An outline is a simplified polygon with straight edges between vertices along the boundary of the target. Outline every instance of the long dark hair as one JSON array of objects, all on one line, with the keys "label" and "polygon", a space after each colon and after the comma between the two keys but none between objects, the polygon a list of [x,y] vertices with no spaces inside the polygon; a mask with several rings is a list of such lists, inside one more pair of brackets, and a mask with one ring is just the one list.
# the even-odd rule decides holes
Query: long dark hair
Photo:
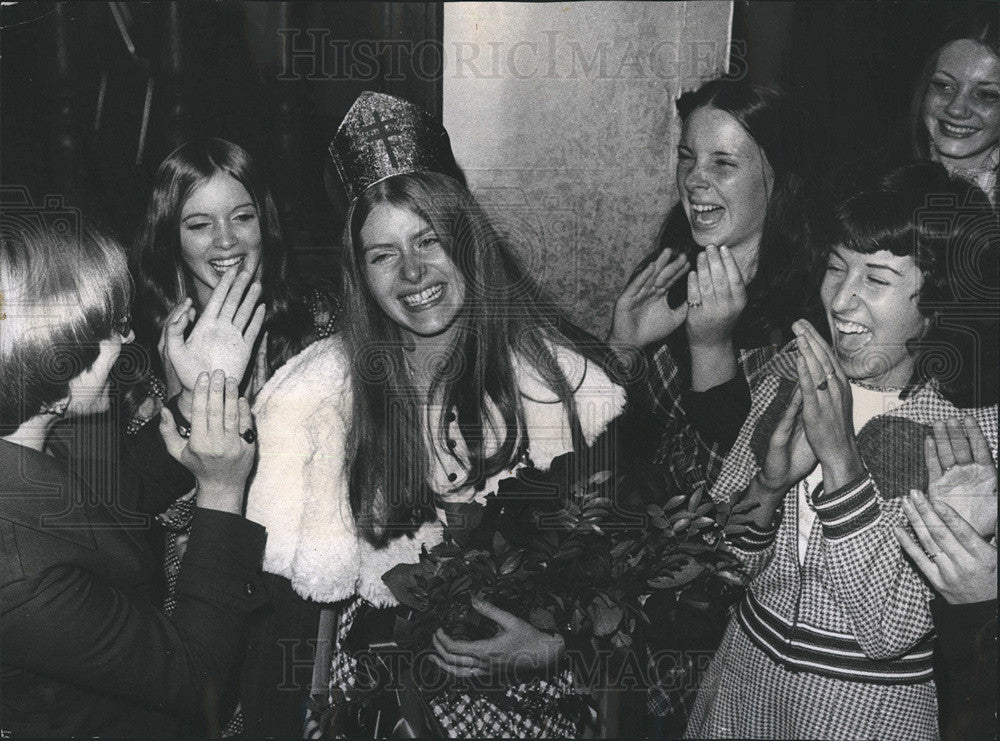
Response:
[{"label": "long dark hair", "polygon": [[995,4],[987,4],[982,8],[962,16],[939,37],[936,48],[926,61],[914,86],[910,106],[910,126],[912,153],[915,159],[931,159],[929,136],[923,118],[923,107],[929,85],[943,48],[952,42],[965,39],[974,41],[985,47],[995,55],[1000,57],[1000,14]]},{"label": "long dark hair", "polygon": [[[457,421],[468,449],[470,470],[467,480],[454,485],[481,487],[487,478],[519,461],[529,442],[521,401],[517,368],[526,366],[544,381],[567,411],[575,448],[581,448],[583,439],[572,386],[555,358],[558,347],[573,349],[595,363],[606,362],[599,343],[574,327],[543,299],[538,287],[522,269],[510,244],[496,231],[472,194],[451,177],[431,172],[394,176],[366,189],[351,208],[345,230],[345,298],[349,319],[342,332],[348,356],[352,360],[353,414],[349,439],[350,502],[361,534],[377,546],[434,518],[433,494],[427,486],[429,453],[424,442],[424,406],[436,402],[457,413]],[[359,234],[371,210],[382,203],[409,210],[429,223],[465,281],[466,297],[457,317],[454,343],[436,372],[426,397],[417,398],[408,377],[403,336],[398,326],[380,309],[368,287]],[[445,417],[430,439],[445,439],[447,423]],[[485,449],[490,428],[499,444],[492,453]],[[490,416],[491,407],[499,413],[499,420]]]},{"label": "long dark hair", "polygon": [[909,350],[916,360],[909,391],[934,378],[943,396],[958,407],[967,408],[996,404],[998,395],[997,319],[1000,297],[998,282],[998,246],[996,238],[996,212],[986,207],[981,190],[950,174],[939,163],[919,162],[898,168],[881,177],[876,190],[861,192],[842,202],[835,211],[829,236],[821,253],[825,260],[836,246],[867,255],[884,249],[899,257],[912,256],[924,279],[917,300],[918,311],[930,320],[927,333],[909,342]]},{"label": "long dark hair", "polygon": [[[710,107],[723,111],[735,118],[758,145],[774,173],[774,183],[764,220],[756,274],[747,287],[748,303],[733,334],[748,344],[765,344],[772,329],[780,330],[783,340],[791,337],[791,323],[809,313],[806,309],[811,293],[807,278],[811,273],[811,231],[803,179],[796,173],[792,132],[787,129],[782,109],[782,96],[777,90],[740,81],[720,79],[706,83],[697,90],[681,96],[676,105],[683,123],[697,108]],[[683,208],[679,203],[667,216],[659,231],[656,250],[640,268],[666,247],[686,252],[691,260],[701,248],[695,242]],[[685,299],[686,282],[680,281],[668,299],[675,307]]]},{"label": "long dark hair", "polygon": [[299,349],[300,344],[292,339],[299,331],[295,327],[310,323],[308,317],[293,316],[287,277],[287,258],[276,206],[260,168],[251,155],[238,145],[219,138],[205,138],[187,142],[172,152],[159,166],[144,218],[133,245],[131,257],[132,270],[137,286],[135,329],[138,340],[150,351],[153,367],[162,370],[156,348],[163,322],[174,305],[188,295],[197,301],[197,294],[192,279],[183,263],[180,242],[180,216],[184,204],[197,187],[219,173],[227,174],[242,184],[250,195],[257,211],[261,229],[261,263],[262,301],[268,306],[264,328],[268,336],[267,358],[268,375]]}]

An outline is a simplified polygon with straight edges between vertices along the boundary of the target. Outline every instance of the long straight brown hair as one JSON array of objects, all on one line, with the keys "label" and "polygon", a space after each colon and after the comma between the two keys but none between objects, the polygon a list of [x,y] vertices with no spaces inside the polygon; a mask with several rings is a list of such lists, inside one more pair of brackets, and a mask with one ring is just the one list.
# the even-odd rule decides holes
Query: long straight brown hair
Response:
[{"label": "long straight brown hair", "polygon": [[264,326],[268,339],[267,357],[269,374],[301,348],[288,338],[296,333],[291,324],[303,318],[289,318],[290,302],[287,275],[287,259],[277,209],[260,167],[248,152],[234,143],[219,138],[206,138],[187,142],[172,152],[159,166],[144,218],[134,242],[131,257],[131,266],[137,289],[135,328],[138,341],[149,350],[155,367],[162,373],[155,350],[163,322],[173,307],[187,295],[197,301],[197,292],[182,259],[179,231],[182,207],[195,189],[214,176],[221,173],[231,176],[246,188],[258,213],[261,229],[261,264],[262,300],[268,308]]},{"label": "long straight brown hair", "polygon": [[[395,176],[369,187],[352,206],[346,228],[345,295],[348,319],[343,326],[344,343],[352,361],[353,409],[349,439],[350,499],[355,520],[363,536],[376,546],[415,529],[434,517],[434,494],[427,485],[429,452],[424,442],[424,407],[434,402],[454,411],[470,456],[468,480],[454,485],[481,487],[487,478],[519,461],[529,443],[516,367],[530,366],[554,393],[568,415],[575,449],[582,449],[584,442],[572,388],[555,357],[554,347],[569,348],[605,366],[602,344],[568,322],[542,295],[540,289],[519,264],[512,246],[499,234],[469,191],[449,176],[426,172]],[[465,281],[466,299],[458,315],[454,342],[436,373],[427,396],[419,399],[408,380],[403,333],[376,303],[367,283],[360,233],[370,211],[382,203],[412,211],[431,226]],[[491,407],[499,412],[500,429],[492,429],[500,445],[492,453],[485,450]],[[442,417],[437,439],[445,436],[446,420]]]}]

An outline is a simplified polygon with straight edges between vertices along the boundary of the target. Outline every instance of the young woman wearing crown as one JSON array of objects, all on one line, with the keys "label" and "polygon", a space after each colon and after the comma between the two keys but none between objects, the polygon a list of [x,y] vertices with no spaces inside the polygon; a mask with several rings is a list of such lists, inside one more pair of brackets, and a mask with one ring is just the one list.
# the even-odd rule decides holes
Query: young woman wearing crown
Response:
[{"label": "young woman wearing crown", "polygon": [[[495,229],[459,178],[445,131],[420,108],[388,95],[363,93],[351,109],[330,145],[330,155],[350,202],[344,236],[346,321],[341,335],[318,341],[278,370],[261,391],[255,405],[260,445],[259,467],[249,493],[247,516],[269,529],[264,569],[286,580],[298,598],[333,606],[320,616],[319,642],[333,640],[328,658],[319,649],[313,672],[314,698],[333,698],[333,717],[343,719],[335,700],[356,683],[354,659],[347,647],[352,630],[367,632],[377,609],[397,604],[381,576],[396,564],[417,562],[422,547],[441,542],[445,504],[480,501],[527,461],[544,470],[556,456],[589,445],[625,407],[625,392],[608,378],[594,352],[569,339],[561,320],[543,308],[537,289],[518,264],[512,247]],[[472,642],[435,633],[432,663],[451,676],[500,679],[497,691],[467,690],[424,692],[427,732],[452,736],[576,736],[581,720],[563,712],[555,700],[573,689],[571,675],[562,665],[565,642],[490,604],[473,600],[473,607],[499,626],[494,638]],[[357,726],[330,724],[313,712],[307,733],[358,733]],[[264,678],[274,686],[283,681],[277,675]]]}]

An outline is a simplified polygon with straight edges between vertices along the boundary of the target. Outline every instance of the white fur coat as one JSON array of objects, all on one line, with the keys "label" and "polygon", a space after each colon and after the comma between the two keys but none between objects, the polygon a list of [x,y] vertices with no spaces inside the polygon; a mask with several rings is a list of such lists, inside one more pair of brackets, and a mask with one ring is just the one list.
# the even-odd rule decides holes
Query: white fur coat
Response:
[{"label": "white fur coat", "polygon": [[[264,570],[288,577],[299,595],[321,602],[334,602],[357,594],[379,607],[396,603],[381,579],[382,574],[400,562],[416,563],[423,545],[430,547],[442,540],[442,525],[438,522],[424,524],[412,538],[402,537],[377,550],[356,532],[348,496],[346,446],[352,411],[349,360],[338,336],[316,342],[280,368],[262,389],[254,405],[259,439],[259,463],[249,494],[246,517],[268,528]],[[530,457],[536,466],[546,470],[554,458],[572,449],[567,415],[550,390],[534,375],[522,370],[518,374],[530,444]],[[556,356],[573,387],[584,437],[591,444],[625,406],[625,391],[611,382],[603,371],[577,354],[560,349]],[[487,482],[483,495],[496,489],[499,480],[511,474],[504,472]],[[435,481],[445,474],[438,458]],[[451,493],[471,500],[472,490]],[[460,444],[455,453],[461,456],[465,447]]]}]

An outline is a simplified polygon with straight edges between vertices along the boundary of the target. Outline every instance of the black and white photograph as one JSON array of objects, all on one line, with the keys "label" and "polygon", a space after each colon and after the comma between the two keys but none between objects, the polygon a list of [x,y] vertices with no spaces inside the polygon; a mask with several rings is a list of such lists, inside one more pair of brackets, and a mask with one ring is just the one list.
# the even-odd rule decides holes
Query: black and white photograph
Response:
[{"label": "black and white photograph", "polygon": [[998,374],[1000,361],[1000,5],[994,0],[753,0],[496,2],[153,0],[0,3],[0,738],[515,738],[969,740],[997,739]]}]

